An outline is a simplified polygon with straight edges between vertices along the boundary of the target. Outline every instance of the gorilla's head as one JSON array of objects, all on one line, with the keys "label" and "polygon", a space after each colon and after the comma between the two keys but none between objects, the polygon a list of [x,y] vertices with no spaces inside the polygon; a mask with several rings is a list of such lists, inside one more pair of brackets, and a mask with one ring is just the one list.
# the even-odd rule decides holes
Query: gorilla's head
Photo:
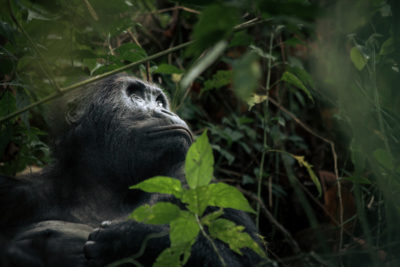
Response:
[{"label": "gorilla's head", "polygon": [[55,144],[55,155],[59,162],[65,165],[70,165],[81,173],[82,170],[100,176],[113,176],[112,179],[121,179],[129,185],[155,175],[167,175],[170,168],[183,162],[187,151],[193,140],[192,135],[186,123],[170,110],[168,100],[162,90],[156,86],[125,75],[114,75],[78,93],[68,101],[66,111],[64,115],[68,127],[64,127],[63,133],[57,136]]}]

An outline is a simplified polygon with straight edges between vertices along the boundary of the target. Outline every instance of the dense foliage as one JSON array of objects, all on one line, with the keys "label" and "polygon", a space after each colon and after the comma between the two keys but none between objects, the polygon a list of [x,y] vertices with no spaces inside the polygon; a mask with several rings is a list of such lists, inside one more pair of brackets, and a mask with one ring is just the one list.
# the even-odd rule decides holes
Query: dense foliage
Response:
[{"label": "dense foliage", "polygon": [[[255,211],[254,219],[266,242],[268,258],[282,265],[368,265],[399,264],[400,243],[400,221],[399,112],[400,95],[396,86],[400,81],[399,69],[400,55],[400,2],[385,0],[323,0],[190,1],[76,0],[1,0],[0,21],[0,174],[16,175],[24,171],[33,171],[51,161],[49,134],[56,124],[52,119],[51,100],[112,73],[124,71],[161,85],[171,98],[172,106],[198,135],[207,127],[214,154],[215,181],[227,183],[241,191],[249,200]],[[212,173],[205,173],[203,179],[211,179]]]}]

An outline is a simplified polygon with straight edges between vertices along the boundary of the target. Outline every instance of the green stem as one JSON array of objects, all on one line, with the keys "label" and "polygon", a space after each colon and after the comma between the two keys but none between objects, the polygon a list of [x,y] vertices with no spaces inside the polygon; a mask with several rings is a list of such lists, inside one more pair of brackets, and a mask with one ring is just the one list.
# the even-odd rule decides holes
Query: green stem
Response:
[{"label": "green stem", "polygon": [[227,266],[224,259],[223,258],[219,251],[217,247],[210,236],[206,233],[203,227],[197,214],[195,216],[201,232],[206,239],[210,242],[213,249],[216,253],[222,265],[222,266],[226,267]]},{"label": "green stem", "polygon": [[[271,69],[272,61],[272,57],[268,57],[268,66],[266,86],[266,92],[267,98],[263,106],[264,110],[263,119],[263,149],[261,157],[259,176],[258,178],[257,195],[258,198],[262,200],[261,195],[262,182],[264,167],[265,158],[267,150],[267,126],[268,104],[268,96],[270,87]],[[259,222],[260,212],[261,206],[260,208],[260,203],[257,203],[256,210],[256,227],[259,231]],[[272,52],[274,35],[273,30],[271,33],[269,47],[269,54],[270,56]]]}]

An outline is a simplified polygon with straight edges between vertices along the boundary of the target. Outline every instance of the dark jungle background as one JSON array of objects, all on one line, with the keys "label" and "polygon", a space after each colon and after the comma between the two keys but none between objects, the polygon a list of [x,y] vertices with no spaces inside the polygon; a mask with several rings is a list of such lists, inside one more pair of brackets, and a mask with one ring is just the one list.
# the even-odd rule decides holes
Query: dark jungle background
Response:
[{"label": "dark jungle background", "polygon": [[132,65],[123,71],[160,85],[170,97],[173,109],[188,123],[196,135],[207,129],[216,161],[215,179],[236,186],[247,197],[257,212],[254,219],[266,244],[268,257],[278,266],[400,266],[400,89],[399,63],[400,59],[400,2],[385,0],[303,0],[205,1],[87,0],[0,0],[0,174],[18,175],[39,170],[52,159],[49,151],[52,108],[48,108],[54,98],[92,82],[91,78],[120,71],[122,66]]}]

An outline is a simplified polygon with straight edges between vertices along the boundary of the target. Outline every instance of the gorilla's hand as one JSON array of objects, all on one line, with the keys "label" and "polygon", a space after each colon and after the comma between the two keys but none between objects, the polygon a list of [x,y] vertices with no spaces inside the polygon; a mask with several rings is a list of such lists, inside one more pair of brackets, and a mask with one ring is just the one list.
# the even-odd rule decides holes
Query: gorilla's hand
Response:
[{"label": "gorilla's hand", "polygon": [[[95,229],[90,235],[84,247],[84,252],[89,266],[103,266],[123,258],[131,256],[134,256],[135,260],[145,265],[151,265],[160,252],[165,248],[169,246],[169,239],[167,234],[168,228],[164,226],[147,225],[133,221],[114,222],[106,221],[101,224],[100,228]],[[150,238],[152,237],[159,237],[157,238]],[[143,246],[144,250],[140,248]]]},{"label": "gorilla's hand", "polygon": [[5,251],[3,266],[74,266],[81,267],[85,266],[86,259],[85,259],[82,248],[92,228],[86,225],[61,221],[44,221],[30,226],[27,230],[17,235],[9,244]]}]

